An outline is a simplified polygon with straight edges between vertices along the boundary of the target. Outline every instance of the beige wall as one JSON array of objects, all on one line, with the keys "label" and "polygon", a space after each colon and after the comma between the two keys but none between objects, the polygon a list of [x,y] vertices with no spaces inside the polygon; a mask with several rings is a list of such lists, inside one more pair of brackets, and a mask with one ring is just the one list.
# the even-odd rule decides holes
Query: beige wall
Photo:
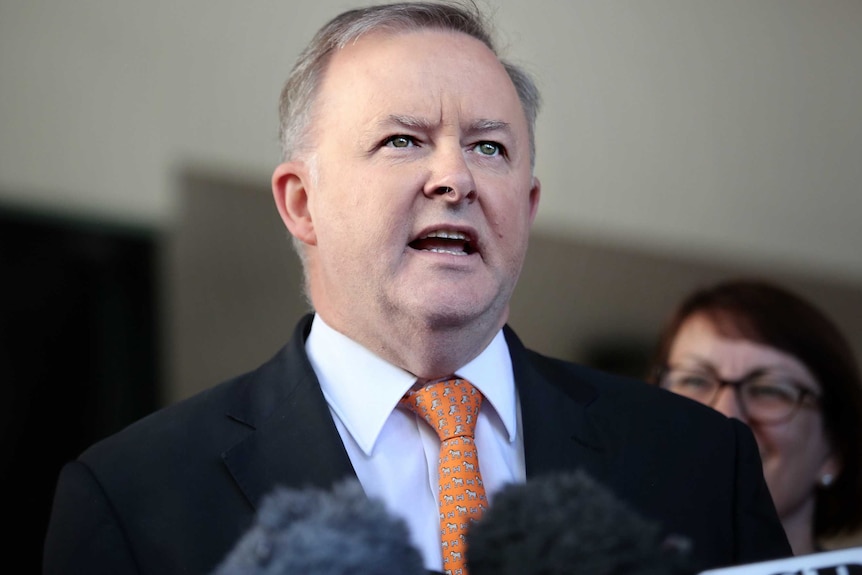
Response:
[{"label": "beige wall", "polygon": [[[545,186],[537,227],[547,234],[667,250],[682,257],[721,257],[756,265],[766,261],[797,272],[862,283],[861,227],[862,133],[862,4],[856,0],[535,0],[480,0],[499,24],[504,50],[535,73],[546,98],[539,124],[538,172]],[[188,0],[115,1],[3,0],[0,10],[0,202],[171,228],[178,216],[178,170],[190,163],[265,182],[278,156],[276,141],[276,97],[292,60],[317,27],[336,12],[365,0],[280,1]]]},{"label": "beige wall", "polygon": [[[168,399],[175,400],[254,367],[271,356],[288,339],[296,321],[308,308],[301,294],[301,270],[268,191],[260,182],[193,170],[183,176],[179,203],[180,223],[166,241],[166,356],[170,364]],[[534,233],[523,274],[513,299],[510,322],[528,346],[546,354],[591,363],[604,363],[599,355],[606,352],[641,355],[651,348],[659,326],[683,295],[696,286],[734,275],[757,275],[777,280],[814,301],[837,322],[862,357],[862,287],[802,274],[791,274],[769,265],[748,266],[733,262],[689,260],[647,249]]]}]

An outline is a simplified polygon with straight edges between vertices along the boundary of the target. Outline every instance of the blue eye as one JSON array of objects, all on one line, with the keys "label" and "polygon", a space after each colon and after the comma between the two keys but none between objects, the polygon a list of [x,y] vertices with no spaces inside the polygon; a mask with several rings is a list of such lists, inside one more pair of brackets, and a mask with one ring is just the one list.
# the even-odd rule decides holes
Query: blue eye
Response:
[{"label": "blue eye", "polygon": [[416,145],[415,141],[412,137],[403,135],[395,135],[388,138],[384,141],[384,144],[389,147],[398,148],[405,148],[410,147]]},{"label": "blue eye", "polygon": [[480,154],[486,156],[495,156],[502,155],[503,149],[501,145],[497,143],[488,141],[478,142],[474,147],[474,150]]},{"label": "blue eye", "polygon": [[678,385],[689,387],[698,387],[703,388],[712,386],[712,382],[708,377],[696,374],[689,374],[679,379]]}]

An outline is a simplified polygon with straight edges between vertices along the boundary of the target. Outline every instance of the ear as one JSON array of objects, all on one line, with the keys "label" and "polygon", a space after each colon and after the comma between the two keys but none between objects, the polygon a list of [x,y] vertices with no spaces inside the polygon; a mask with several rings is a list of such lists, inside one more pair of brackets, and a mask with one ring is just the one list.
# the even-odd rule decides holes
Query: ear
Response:
[{"label": "ear", "polygon": [[312,180],[311,175],[306,164],[300,161],[291,161],[280,164],[274,171],[272,178],[272,191],[276,206],[283,222],[290,233],[304,243],[314,245],[316,241],[312,216],[308,206],[309,202],[309,191]]},{"label": "ear", "polygon": [[529,193],[530,213],[530,224],[532,225],[535,219],[538,210],[541,186],[539,179],[533,176],[533,182]]}]

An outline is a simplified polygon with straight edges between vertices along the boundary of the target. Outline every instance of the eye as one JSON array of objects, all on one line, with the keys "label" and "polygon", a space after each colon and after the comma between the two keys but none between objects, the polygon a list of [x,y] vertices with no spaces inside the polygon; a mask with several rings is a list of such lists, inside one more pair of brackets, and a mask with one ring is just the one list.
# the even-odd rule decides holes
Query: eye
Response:
[{"label": "eye", "polygon": [[671,370],[667,375],[665,381],[665,387],[677,390],[700,390],[709,389],[714,386],[713,379],[707,374],[689,371],[679,370]]},{"label": "eye", "polygon": [[743,391],[749,400],[764,403],[771,403],[794,404],[798,401],[801,393],[792,383],[783,380],[779,378],[767,377],[762,377],[758,379],[750,381]]},{"label": "eye", "polygon": [[473,149],[481,155],[488,156],[498,156],[504,154],[504,148],[499,143],[488,141],[483,141],[476,144]]},{"label": "eye", "polygon": [[694,388],[709,387],[711,386],[711,380],[707,376],[698,374],[683,374],[677,381],[677,385],[681,386]]},{"label": "eye", "polygon": [[665,375],[661,383],[662,387],[675,393],[680,394],[704,403],[708,402],[717,386],[714,377],[706,373],[695,371],[691,371],[684,369],[671,369]]},{"label": "eye", "polygon": [[412,137],[404,135],[393,135],[384,140],[384,145],[389,147],[398,148],[404,148],[411,147],[416,145],[416,141]]}]

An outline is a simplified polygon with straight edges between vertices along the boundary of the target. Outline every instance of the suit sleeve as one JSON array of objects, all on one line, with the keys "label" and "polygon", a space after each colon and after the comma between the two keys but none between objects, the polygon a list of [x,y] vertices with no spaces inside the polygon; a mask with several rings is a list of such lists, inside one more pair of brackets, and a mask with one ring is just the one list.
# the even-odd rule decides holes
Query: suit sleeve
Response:
[{"label": "suit sleeve", "polygon": [[792,551],[780,522],[763,476],[762,464],[754,437],[750,429],[739,420],[732,419],[738,447],[737,453],[736,496],[735,506],[736,536],[735,542],[737,563],[749,563],[791,556]]},{"label": "suit sleeve", "polygon": [[72,462],[63,467],[58,481],[44,547],[43,562],[43,575],[57,575],[73,573],[86,573],[92,575],[137,575],[138,571],[126,538],[113,510],[100,485],[87,466],[79,462]]}]

